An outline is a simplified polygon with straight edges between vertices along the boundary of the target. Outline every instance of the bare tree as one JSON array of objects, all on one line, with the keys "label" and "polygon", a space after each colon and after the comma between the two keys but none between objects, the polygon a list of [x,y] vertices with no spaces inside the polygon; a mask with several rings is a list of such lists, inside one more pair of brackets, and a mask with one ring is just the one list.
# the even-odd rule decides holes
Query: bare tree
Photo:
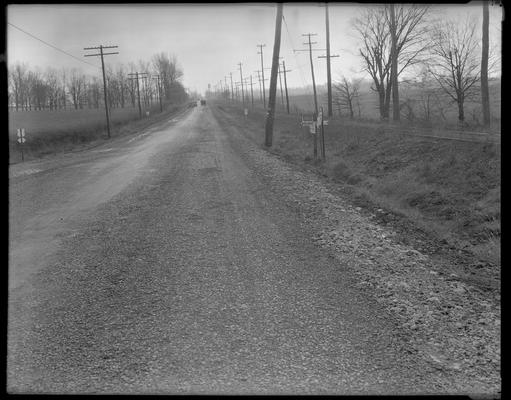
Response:
[{"label": "bare tree", "polygon": [[93,76],[92,81],[89,85],[89,86],[91,90],[92,102],[95,109],[99,108],[101,100],[101,91],[102,83],[98,77],[94,77]]},{"label": "bare tree", "polygon": [[154,67],[157,72],[160,76],[162,84],[164,95],[167,100],[171,100],[173,89],[177,88],[180,85],[175,85],[183,75],[183,72],[181,68],[178,64],[176,56],[166,54],[162,52],[154,55],[152,61]]},{"label": "bare tree", "polygon": [[28,72],[28,68],[26,64],[18,63],[12,67],[9,72],[9,81],[14,99],[16,112],[17,111],[24,106],[24,96],[26,92],[27,78]]},{"label": "bare tree", "polygon": [[432,118],[433,110],[433,104],[435,99],[435,95],[438,91],[438,84],[434,81],[432,77],[428,72],[427,67],[424,67],[421,71],[417,79],[412,83],[411,82],[411,87],[416,90],[416,99],[422,113],[422,120],[430,124]]},{"label": "bare tree", "polygon": [[[8,96],[9,106],[13,106],[17,110],[48,109],[66,108],[68,97],[75,109],[81,109],[85,106],[98,108],[102,100],[102,83],[95,77],[85,76],[81,70],[75,68],[69,71],[65,69],[57,70],[49,67],[43,74],[38,68],[31,70],[26,64],[18,63],[9,67],[8,74]],[[140,81],[140,93],[146,105],[152,104],[158,93],[156,82],[152,78],[157,57],[152,62],[141,60],[137,64],[131,63],[127,67],[119,64],[114,72],[111,67],[107,67],[108,91],[108,99],[110,107],[124,107],[127,102],[131,102],[135,107],[137,94],[136,82],[127,79],[127,70],[147,73],[147,78]],[[181,101],[186,98],[186,91],[179,81],[182,75],[182,70],[178,67],[176,59],[164,55],[159,58],[161,70],[158,70],[161,76],[166,76],[167,86],[162,82],[163,89],[168,100],[175,101]],[[160,71],[164,71],[165,75],[162,75]]]},{"label": "bare tree", "polygon": [[465,119],[464,110],[464,104],[467,98],[474,93],[474,86],[478,81],[480,77],[480,66],[477,54],[478,45],[476,35],[476,24],[474,19],[467,18],[464,22],[460,23],[449,21],[437,22],[434,26],[431,36],[433,43],[432,52],[434,59],[430,64],[430,71],[443,90],[458,105],[458,117],[459,123],[464,123]]},{"label": "bare tree", "polygon": [[364,60],[366,70],[370,75],[375,85],[370,88],[378,93],[379,101],[379,110],[381,119],[387,119],[389,114],[389,108],[390,90],[389,86],[390,78],[390,57],[386,56],[389,52],[389,32],[386,24],[384,8],[380,7],[375,7],[364,11],[362,15],[354,21],[354,26],[361,36],[363,43],[363,48],[359,49],[360,54]]},{"label": "bare tree", "polygon": [[123,65],[119,65],[116,71],[116,79],[118,84],[119,94],[119,103],[122,108],[126,107],[125,106],[126,97],[127,93],[127,77],[124,66]]},{"label": "bare tree", "polygon": [[47,68],[45,76],[46,83],[48,90],[48,105],[50,110],[57,109],[58,105],[59,87],[59,83],[58,74],[57,70],[51,68]]},{"label": "bare tree", "polygon": [[[339,117],[343,116],[342,115],[342,106],[340,96],[336,93],[333,94],[332,102],[335,107],[336,107]],[[334,83],[334,87],[335,89],[335,85]],[[299,111],[296,112],[299,113]]]},{"label": "bare tree", "polygon": [[341,81],[336,83],[333,85],[336,92],[336,100],[339,106],[339,110],[342,108],[348,109],[351,118],[354,119],[354,108],[356,99],[358,99],[359,95],[360,83],[360,79],[353,79],[350,81],[344,76],[342,76]]},{"label": "bare tree", "polygon": [[59,94],[59,108],[64,108],[64,110],[66,109],[67,105],[67,94],[66,90],[67,86],[67,72],[64,68],[61,70],[61,74],[60,78],[61,78]]},{"label": "bare tree", "polygon": [[107,85],[106,83],[107,91],[108,107],[111,109],[117,107],[119,102],[119,93],[118,95],[119,90],[117,81],[117,77],[115,75],[111,66],[106,64],[105,70]]},{"label": "bare tree", "polygon": [[[134,79],[130,79],[129,82],[128,87],[127,87],[130,100],[132,107],[136,107],[137,93],[136,86],[136,82]],[[134,73],[137,69],[136,64],[132,62],[131,61],[128,65],[128,70],[129,68],[130,73]]]},{"label": "bare tree", "polygon": [[84,94],[85,76],[81,72],[74,68],[71,72],[71,76],[69,82],[69,91],[71,95],[72,102],[75,109],[82,108],[83,106],[81,101]]},{"label": "bare tree", "polygon": [[48,87],[46,83],[42,78],[41,74],[38,69],[34,71],[29,71],[29,84],[30,86],[29,91],[29,95],[31,99],[31,103],[36,109],[40,110],[44,109],[47,103],[48,95]]},{"label": "bare tree", "polygon": [[151,67],[151,63],[143,60],[139,60],[138,72],[147,73],[141,77],[140,86],[142,98],[145,105],[149,107],[151,100],[151,75],[152,71]]},{"label": "bare tree", "polygon": [[[362,47],[359,52],[364,61],[365,70],[370,74],[374,84],[371,88],[378,93],[380,117],[387,120],[389,116],[391,90],[392,42],[390,9],[386,6],[373,6],[363,11],[362,15],[353,21],[353,25],[362,40]],[[422,61],[420,57],[429,47],[425,17],[429,7],[422,5],[396,5],[394,9],[395,17],[392,32],[395,38],[395,58],[398,64],[396,70],[398,76],[407,68]]]}]

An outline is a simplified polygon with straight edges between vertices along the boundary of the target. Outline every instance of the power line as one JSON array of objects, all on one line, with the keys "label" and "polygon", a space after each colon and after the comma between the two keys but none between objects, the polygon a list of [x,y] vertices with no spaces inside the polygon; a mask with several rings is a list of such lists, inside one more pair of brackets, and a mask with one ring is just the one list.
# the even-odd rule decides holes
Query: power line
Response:
[{"label": "power line", "polygon": [[9,22],[6,24],[10,25],[15,28],[24,33],[54,49],[63,53],[81,62],[99,69],[101,69],[102,68],[98,66],[85,61],[49,43],[26,31],[19,27]]},{"label": "power line", "polygon": [[260,51],[257,53],[261,55],[261,65],[262,83],[262,87],[263,107],[266,108],[265,85],[264,71],[263,54],[263,47],[267,46],[264,44],[258,44],[257,47],[259,47]]},{"label": "power line", "polygon": [[[9,22],[6,23],[26,34],[41,42],[46,45],[71,57],[83,63],[96,68],[99,70],[102,70],[102,67],[93,64],[79,58],[45,41],[15,25]],[[103,72],[110,78],[115,77],[115,74],[106,70]]]}]

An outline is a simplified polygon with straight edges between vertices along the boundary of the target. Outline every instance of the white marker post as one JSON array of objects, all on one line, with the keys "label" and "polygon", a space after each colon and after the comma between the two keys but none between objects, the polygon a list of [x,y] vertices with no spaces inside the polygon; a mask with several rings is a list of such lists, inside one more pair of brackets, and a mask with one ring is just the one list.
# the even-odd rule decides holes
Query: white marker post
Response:
[{"label": "white marker post", "polygon": [[246,108],[245,107],[244,112],[245,118],[247,118],[248,114],[248,109]]},{"label": "white marker post", "polygon": [[24,128],[18,128],[17,131],[17,142],[20,144],[21,156],[23,162],[24,160],[23,144],[25,143],[26,140],[25,137],[25,132]]}]

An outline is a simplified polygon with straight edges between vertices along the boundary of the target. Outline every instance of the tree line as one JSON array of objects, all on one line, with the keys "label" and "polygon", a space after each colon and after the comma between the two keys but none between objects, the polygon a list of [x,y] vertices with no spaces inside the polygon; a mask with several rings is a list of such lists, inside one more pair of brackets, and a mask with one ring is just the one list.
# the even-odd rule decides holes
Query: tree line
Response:
[{"label": "tree line", "polygon": [[[432,114],[432,103],[438,100],[441,93],[448,97],[451,103],[456,105],[459,123],[465,123],[465,105],[468,100],[480,100],[484,126],[490,124],[490,116],[488,75],[497,65],[499,58],[489,52],[489,21],[488,2],[483,2],[483,19],[481,35],[478,35],[478,21],[474,18],[457,21],[431,18],[429,14],[431,7],[426,5],[382,5],[364,9],[358,17],[354,19],[352,25],[361,43],[359,50],[364,69],[370,76],[372,83],[371,89],[375,92],[378,98],[378,108],[381,119],[388,120],[392,108],[394,121],[399,120],[402,111],[409,116],[415,115],[413,107],[419,104],[424,118],[429,121]],[[333,85],[336,92],[334,101],[340,109],[347,110],[352,119],[355,113],[359,96],[361,79],[348,79],[342,75],[341,80]],[[409,93],[415,93],[413,100],[407,96],[404,102],[399,100],[399,87],[401,83]],[[416,67],[415,77],[398,80],[401,75],[412,67]]]},{"label": "tree line", "polygon": [[[32,69],[25,63],[17,63],[9,67],[8,73],[9,87],[9,106],[17,111],[24,110],[52,110],[94,108],[99,108],[104,106],[103,83],[99,73],[97,76],[86,75],[79,68],[65,69],[48,68],[44,72],[37,68]],[[137,72],[148,74],[139,81],[140,102],[147,106],[159,101],[159,94],[165,102],[179,103],[185,101],[187,97],[186,91],[181,82],[183,71],[178,62],[176,56],[163,53],[154,54],[150,61],[131,62],[126,65],[118,64],[114,67],[109,65],[105,66],[107,79],[107,96],[110,108],[136,107],[138,100],[137,83],[135,79],[130,79],[129,73]],[[160,79],[153,79],[154,75],[159,75]]]}]

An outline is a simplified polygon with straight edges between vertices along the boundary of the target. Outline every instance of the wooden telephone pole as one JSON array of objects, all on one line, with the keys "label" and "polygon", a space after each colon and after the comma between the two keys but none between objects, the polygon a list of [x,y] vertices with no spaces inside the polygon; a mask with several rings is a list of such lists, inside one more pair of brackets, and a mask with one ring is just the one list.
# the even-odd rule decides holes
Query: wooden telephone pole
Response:
[{"label": "wooden telephone pole", "polygon": [[263,90],[262,88],[263,98],[263,107],[266,108],[265,86],[264,72],[263,53],[263,47],[267,46],[264,44],[258,44],[257,47],[259,47],[260,51],[257,53],[261,55],[261,66],[262,80],[262,84]]},{"label": "wooden telephone pole", "polygon": [[101,53],[95,54],[87,54],[83,56],[85,57],[96,56],[100,56],[101,58],[102,71],[104,88],[104,98],[106,115],[107,125],[107,130],[108,138],[111,138],[109,111],[108,102],[107,87],[105,71],[104,62],[104,56],[109,55],[120,54],[117,52],[104,53],[102,49],[117,48],[119,46],[105,46],[101,45],[97,47],[92,47],[84,48],[84,50],[93,50],[99,49]]},{"label": "wooden telephone pole", "polygon": [[[280,90],[282,107],[284,108],[285,107],[284,102],[284,97],[282,83],[282,73],[280,69],[280,61],[279,63],[278,70],[279,82],[279,86]],[[281,58],[280,56],[279,59]]]},{"label": "wooden telephone pole", "polygon": [[286,100],[286,105],[287,113],[290,114],[289,101],[288,91],[287,84],[287,78],[286,74],[287,72],[291,72],[291,70],[286,70],[285,63],[284,59],[282,62],[282,70],[279,72],[283,73],[284,77],[284,81]]},{"label": "wooden telephone pole", "polygon": [[320,56],[317,58],[326,58],[327,64],[327,79],[328,101],[328,117],[332,117],[333,113],[332,104],[332,94],[331,71],[331,63],[330,59],[334,57],[339,57],[339,55],[330,55],[330,39],[329,20],[329,16],[328,3],[326,3],[325,6],[326,33],[326,56]]},{"label": "wooden telephone pole", "polygon": [[266,78],[263,82],[261,75],[261,71],[260,70],[256,70],[258,71],[254,71],[257,73],[258,77],[260,92],[260,100],[263,105],[264,106],[263,91],[264,90],[262,85],[264,85],[264,81],[268,81],[267,80]]},{"label": "wooden telephone pole", "polygon": [[241,86],[242,98],[243,106],[245,106],[245,102],[244,91],[243,83],[242,66],[242,62],[238,63],[240,72],[240,80]]},{"label": "wooden telephone pole", "polygon": [[[321,49],[312,49],[312,44],[316,44],[318,42],[311,42],[311,36],[315,36],[316,34],[310,33],[306,34],[301,34],[308,37],[308,42],[302,44],[308,45],[308,49],[304,50],[293,50],[296,51],[309,51],[312,78],[314,98],[315,113],[313,119],[316,121],[318,114],[317,92],[316,89],[315,79],[313,63],[312,51],[318,51]],[[317,128],[315,124],[316,130],[315,128],[314,140],[314,158],[317,159]]]},{"label": "wooden telephone pole", "polygon": [[253,89],[253,85],[254,85],[252,77],[252,75],[250,75],[250,79],[249,77],[250,83],[248,83],[248,78],[246,78],[245,85],[248,86],[250,85],[251,95],[251,105],[253,109],[254,104]]},{"label": "wooden telephone pole", "polygon": [[232,76],[232,72],[228,73],[230,74],[231,92],[231,100],[234,101],[234,90]]},{"label": "wooden telephone pole", "polygon": [[[273,129],[275,109],[276,92],[279,57],[281,37],[281,31],[283,11],[283,3],[278,3],[277,8],[276,23],[274,44],[270,84],[269,105],[265,123],[265,144],[268,148],[272,146],[273,133]],[[264,72],[264,67],[261,68]]]},{"label": "wooden telephone pole", "polygon": [[308,38],[308,42],[303,44],[308,44],[309,48],[310,63],[311,67],[311,72],[313,87],[314,98],[315,112],[316,116],[318,115],[318,111],[317,94],[315,80],[313,61],[312,52],[312,44],[316,44],[318,42],[311,42],[311,36],[314,36],[318,34],[307,33],[309,34],[302,34],[302,36],[307,36]]}]

